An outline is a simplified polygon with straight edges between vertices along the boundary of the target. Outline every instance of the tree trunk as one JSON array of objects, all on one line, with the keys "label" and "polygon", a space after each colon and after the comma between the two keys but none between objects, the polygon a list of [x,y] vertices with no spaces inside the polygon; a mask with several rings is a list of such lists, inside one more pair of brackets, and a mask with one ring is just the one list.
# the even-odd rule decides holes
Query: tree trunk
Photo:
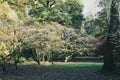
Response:
[{"label": "tree trunk", "polygon": [[41,60],[40,57],[35,58],[37,59],[37,62],[39,66],[41,64]]},{"label": "tree trunk", "polygon": [[43,54],[42,58],[42,62],[45,62],[45,56],[47,55]]},{"label": "tree trunk", "polygon": [[49,6],[49,0],[46,0],[46,4],[48,8]]},{"label": "tree trunk", "polygon": [[17,65],[19,61],[19,54],[18,52],[16,56],[15,54],[14,65],[15,63],[15,68],[18,69],[18,65]]},{"label": "tree trunk", "polygon": [[104,52],[104,64],[102,69],[104,70],[102,71],[109,71],[113,70],[113,54],[112,47],[109,41],[108,42],[108,38],[105,43],[104,48],[105,52],[104,50],[105,54]]},{"label": "tree trunk", "polygon": [[118,2],[114,0],[113,0],[111,6],[111,10],[110,15],[111,13],[110,20],[110,25],[108,25],[109,29],[108,37],[107,37],[104,47],[105,47],[104,60],[103,70],[106,71],[106,70],[109,71],[113,70],[113,66],[114,68],[113,63],[114,63],[113,58],[113,54],[116,46],[116,42],[118,39],[118,33],[119,19],[118,3]]},{"label": "tree trunk", "polygon": [[6,66],[5,62],[6,64],[5,60],[1,60],[3,61],[1,65],[0,65],[2,69],[3,72],[6,72]]}]

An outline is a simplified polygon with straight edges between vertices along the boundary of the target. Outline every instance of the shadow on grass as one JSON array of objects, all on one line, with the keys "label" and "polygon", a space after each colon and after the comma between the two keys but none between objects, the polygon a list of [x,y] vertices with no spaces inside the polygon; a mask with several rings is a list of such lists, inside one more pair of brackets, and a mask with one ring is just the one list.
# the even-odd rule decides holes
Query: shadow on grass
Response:
[{"label": "shadow on grass", "polygon": [[54,62],[54,64],[46,64],[42,65],[32,64],[21,64],[19,65],[19,69],[16,70],[14,67],[10,67],[6,70],[8,70],[8,74],[2,75],[0,75],[1,80],[120,80],[120,77],[116,75],[108,76],[101,74],[100,71],[103,64],[104,63],[96,63],[98,62],[94,63],[90,62],[85,63],[87,62],[75,63],[71,62],[65,63],[61,62],[57,63],[59,62]]}]

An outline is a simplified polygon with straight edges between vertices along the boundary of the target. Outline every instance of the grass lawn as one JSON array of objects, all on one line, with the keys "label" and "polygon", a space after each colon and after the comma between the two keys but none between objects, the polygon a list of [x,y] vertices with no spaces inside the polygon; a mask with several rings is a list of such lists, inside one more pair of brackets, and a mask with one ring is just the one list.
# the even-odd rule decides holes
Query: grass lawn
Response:
[{"label": "grass lawn", "polygon": [[120,80],[120,79],[119,75],[111,74],[113,75],[105,75],[100,72],[101,66],[102,68],[103,63],[99,63],[95,62],[96,63],[88,62],[70,62],[66,63],[62,62],[55,62],[54,64],[50,65],[51,64],[43,65],[38,65],[33,63],[31,64],[23,63],[25,64],[19,64],[19,68],[17,71],[14,67],[10,67],[7,69],[8,73],[4,74],[0,74],[0,80]]}]

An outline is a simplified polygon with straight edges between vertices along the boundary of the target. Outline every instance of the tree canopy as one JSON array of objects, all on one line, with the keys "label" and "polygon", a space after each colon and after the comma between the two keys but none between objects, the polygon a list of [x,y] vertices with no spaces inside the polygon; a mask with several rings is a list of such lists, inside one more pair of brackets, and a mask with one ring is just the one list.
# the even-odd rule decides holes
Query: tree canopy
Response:
[{"label": "tree canopy", "polygon": [[60,0],[58,1],[54,0],[50,1],[52,0],[43,0],[45,1],[40,0],[35,2],[33,0],[31,4],[32,6],[33,4],[31,11],[30,9],[30,13],[29,13],[31,17],[32,17],[36,20],[34,21],[38,21],[40,23],[48,22],[50,21],[54,21],[59,23],[63,25],[65,25],[72,26],[76,28],[80,28],[80,27],[82,24],[83,19],[84,21],[82,12],[83,6],[79,0],[64,0],[66,1]]}]

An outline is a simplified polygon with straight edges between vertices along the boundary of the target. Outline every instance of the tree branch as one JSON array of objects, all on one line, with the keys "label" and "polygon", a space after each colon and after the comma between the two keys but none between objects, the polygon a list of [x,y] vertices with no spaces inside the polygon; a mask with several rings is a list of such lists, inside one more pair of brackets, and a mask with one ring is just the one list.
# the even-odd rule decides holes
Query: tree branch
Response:
[{"label": "tree branch", "polygon": [[57,2],[54,1],[51,5],[50,3],[50,8],[52,6]]},{"label": "tree branch", "polygon": [[44,6],[47,7],[47,5],[41,0],[38,1]]}]

